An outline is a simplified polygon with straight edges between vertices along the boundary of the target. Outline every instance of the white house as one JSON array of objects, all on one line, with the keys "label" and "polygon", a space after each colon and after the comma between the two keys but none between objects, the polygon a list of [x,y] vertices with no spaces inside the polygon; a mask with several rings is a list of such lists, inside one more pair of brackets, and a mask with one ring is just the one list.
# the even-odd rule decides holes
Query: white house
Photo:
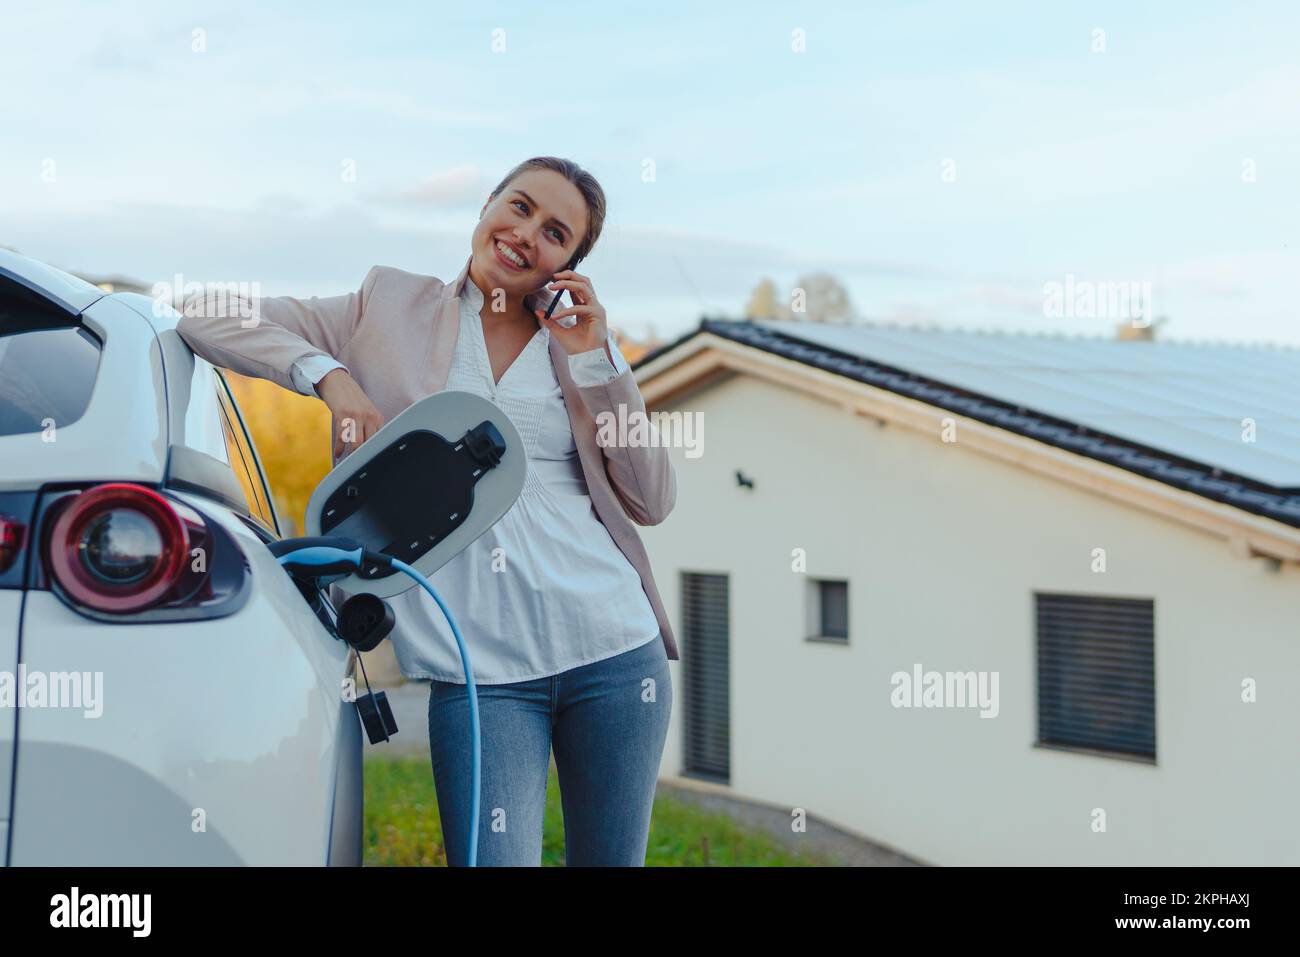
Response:
[{"label": "white house", "polygon": [[635,373],[678,473],[677,507],[664,523],[641,530],[682,647],[674,667],[674,715],[661,776],[814,815],[929,863],[943,865],[1300,865],[1300,352],[1295,349],[757,321],[704,320],[699,328],[645,357]]}]

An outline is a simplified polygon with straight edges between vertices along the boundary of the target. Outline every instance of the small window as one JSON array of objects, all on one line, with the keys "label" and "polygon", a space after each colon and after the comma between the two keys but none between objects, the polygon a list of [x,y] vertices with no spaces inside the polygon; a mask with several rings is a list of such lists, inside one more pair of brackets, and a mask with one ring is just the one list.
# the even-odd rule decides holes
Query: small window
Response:
[{"label": "small window", "polygon": [[807,600],[807,639],[811,640],[847,643],[849,638],[848,597],[848,584],[846,580],[834,579],[813,579],[809,581]]},{"label": "small window", "polygon": [[17,323],[8,322],[0,326],[0,436],[43,432],[48,424],[64,427],[78,420],[87,409],[96,379],[101,351],[99,342],[86,330],[80,327],[19,329],[8,333]]},{"label": "small window", "polygon": [[1155,761],[1156,754],[1154,644],[1154,600],[1066,594],[1035,594],[1037,645],[1038,744],[1077,749]]},{"label": "small window", "polygon": [[231,466],[243,490],[250,516],[258,520],[270,530],[278,534],[278,529],[268,490],[264,481],[255,452],[222,376],[218,374],[216,378],[216,389],[221,415],[223,433]]}]

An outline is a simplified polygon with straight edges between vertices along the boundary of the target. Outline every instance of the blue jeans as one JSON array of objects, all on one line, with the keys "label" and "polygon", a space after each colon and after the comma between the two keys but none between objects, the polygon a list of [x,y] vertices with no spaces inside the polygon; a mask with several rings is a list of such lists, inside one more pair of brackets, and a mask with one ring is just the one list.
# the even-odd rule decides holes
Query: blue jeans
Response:
[{"label": "blue jeans", "polygon": [[[672,693],[668,661],[660,635],[638,648],[548,677],[513,683],[477,686],[481,734],[481,794],[477,860],[478,866],[540,866],[549,757],[554,748],[564,821],[566,862],[570,866],[644,866],[657,776],[671,713]],[[429,712],[431,759],[448,865],[466,865],[470,804],[471,742],[466,685],[431,680]]]}]

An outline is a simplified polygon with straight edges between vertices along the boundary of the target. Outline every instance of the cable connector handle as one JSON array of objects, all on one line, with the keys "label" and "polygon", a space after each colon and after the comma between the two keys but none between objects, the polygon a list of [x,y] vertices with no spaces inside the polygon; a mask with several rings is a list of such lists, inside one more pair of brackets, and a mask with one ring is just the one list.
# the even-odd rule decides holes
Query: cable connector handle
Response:
[{"label": "cable connector handle", "polygon": [[356,571],[365,563],[375,564],[385,567],[391,567],[392,558],[384,553],[368,550],[354,539],[338,536],[310,536],[299,538],[285,539],[268,544],[268,548],[278,559],[282,567],[292,575],[319,578]]}]

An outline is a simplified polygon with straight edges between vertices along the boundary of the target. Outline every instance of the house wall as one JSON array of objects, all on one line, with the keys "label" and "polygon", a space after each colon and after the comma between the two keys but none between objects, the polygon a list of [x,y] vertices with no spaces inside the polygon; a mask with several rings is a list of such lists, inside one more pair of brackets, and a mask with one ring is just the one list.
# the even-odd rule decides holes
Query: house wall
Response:
[{"label": "house wall", "polygon": [[[1235,555],[1224,540],[962,447],[939,439],[860,417],[786,387],[740,375],[664,408],[703,417],[703,456],[670,449],[680,485],[676,508],[665,523],[641,530],[681,642],[680,571],[724,571],[730,575],[731,789],[737,794],[816,815],[930,863],[946,865],[1300,865],[1300,761],[1296,746],[1300,708],[1300,570]],[[1157,764],[1036,747],[1034,590],[1154,599]],[[983,719],[975,709],[895,709],[890,676],[917,663],[927,671],[997,671],[1000,711]],[[846,647],[805,641],[805,590],[809,575],[849,579],[850,642]],[[661,772],[669,778],[683,770],[683,662],[673,663],[675,707]],[[791,571],[795,548],[806,549],[807,575]],[[1245,678],[1257,681],[1258,702],[1241,702]],[[1091,570],[1096,547],[1106,549],[1107,571]],[[737,467],[756,481],[753,491],[736,486]],[[1105,833],[1092,830],[1096,808],[1106,811]]]}]

